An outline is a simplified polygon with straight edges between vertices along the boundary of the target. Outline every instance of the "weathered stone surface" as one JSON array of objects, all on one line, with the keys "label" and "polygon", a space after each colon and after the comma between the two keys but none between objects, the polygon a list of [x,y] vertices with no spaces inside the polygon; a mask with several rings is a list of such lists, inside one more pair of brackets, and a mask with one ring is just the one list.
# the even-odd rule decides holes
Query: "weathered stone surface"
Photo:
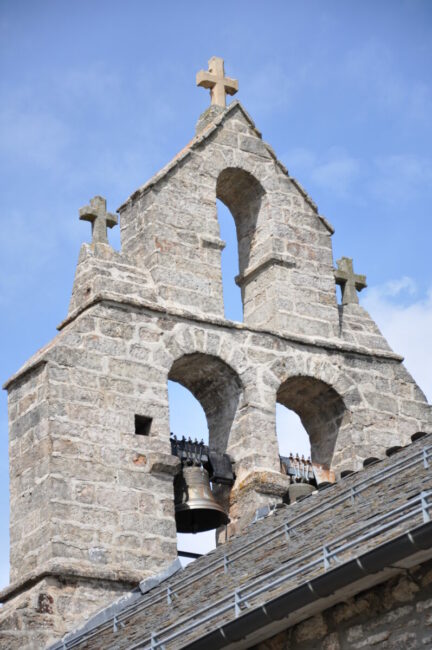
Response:
[{"label": "weathered stone surface", "polygon": [[[391,640],[395,649],[404,634],[411,635],[429,623],[431,608],[416,607],[417,603],[431,601],[430,569],[431,561],[414,569],[418,547],[414,546],[402,562],[413,564],[409,570],[398,569],[392,552],[386,561],[386,549],[401,548],[400,542],[413,534],[417,522],[425,532],[420,513],[391,529],[382,528],[369,538],[357,535],[376,525],[376,515],[383,516],[389,522],[401,508],[413,508],[412,495],[431,488],[431,469],[423,464],[423,453],[429,449],[432,436],[427,436],[377,465],[373,465],[323,490],[318,490],[302,501],[275,509],[267,509],[239,535],[231,537],[221,546],[162,583],[152,593],[143,595],[134,612],[129,613],[125,627],[119,630],[115,638],[116,650],[126,650],[134,644],[148,646],[152,634],[168,648],[176,649],[179,637],[171,642],[167,640],[173,633],[180,633],[182,646],[186,647],[210,633],[223,629],[228,639],[238,632],[242,616],[247,637],[244,645],[253,646],[253,625],[271,622],[262,615],[264,611],[278,614],[275,625],[290,627],[275,639],[276,646],[311,650],[331,645],[353,649],[358,644],[381,644],[382,649]],[[99,624],[97,631],[91,640],[81,637],[82,629],[74,637],[71,647],[92,650],[111,646],[112,631]],[[359,559],[361,566],[367,566],[373,556],[380,558],[380,565],[385,568],[362,576],[342,568]],[[323,565],[323,543],[330,549],[343,542],[327,570]],[[235,612],[235,591],[246,598],[248,605]],[[402,603],[398,600],[401,589],[405,593],[415,592],[415,599]],[[340,568],[351,583],[341,589]],[[416,586],[427,585],[421,592],[407,586],[406,580]],[[431,634],[419,635],[420,647]],[[393,629],[396,635],[382,640]],[[348,543],[354,536],[358,540],[353,546]],[[273,642],[269,638],[264,647],[270,648]],[[167,585],[172,598],[167,602]],[[310,561],[314,558],[319,560],[318,566]]]},{"label": "weathered stone surface", "polygon": [[299,624],[294,631],[294,638],[296,643],[300,644],[306,641],[310,641],[314,640],[315,642],[325,636],[328,630],[327,625],[323,616],[320,614]]},{"label": "weathered stone surface", "polygon": [[85,620],[89,612],[98,607],[101,602],[108,603],[118,598],[130,590],[133,584],[119,581],[110,581],[82,580],[81,579],[48,577],[43,579],[34,586],[29,586],[26,591],[17,595],[13,598],[0,609],[0,637],[2,650],[15,650],[19,647],[23,650],[40,650],[44,648],[58,636],[63,634],[65,629],[72,628],[77,620]]},{"label": "weathered stone surface", "polygon": [[[311,438],[313,460],[340,470],[359,470],[366,458],[384,458],[387,447],[406,445],[417,431],[432,431],[432,412],[420,390],[392,351],[367,313],[358,304],[337,305],[330,230],[301,186],[288,175],[237,101],[213,118],[187,148],[120,208],[122,245],[120,254],[101,242],[82,245],[68,314],[57,337],[34,357],[8,382],[9,398],[11,478],[11,577],[16,593],[27,580],[35,586],[30,625],[19,613],[20,596],[11,596],[2,614],[33,633],[57,635],[83,613],[72,608],[70,617],[47,633],[46,617],[55,616],[57,599],[65,603],[75,598],[72,583],[58,581],[36,592],[54,565],[83,585],[87,612],[107,603],[113,595],[169,563],[177,555],[172,483],[179,464],[170,454],[167,379],[182,383],[201,402],[207,418],[211,446],[232,456],[236,480],[230,495],[222,489],[220,496],[230,507],[230,535],[245,530],[259,506],[281,503],[288,486],[287,476],[281,474],[275,420],[276,401],[298,412]],[[244,324],[224,320],[220,257],[222,248],[216,210],[216,197],[228,206],[235,220],[239,245],[239,275],[244,307]],[[323,644],[345,647],[326,620],[318,632]],[[404,605],[417,602],[413,587],[401,584],[392,596]],[[316,624],[305,624],[297,642],[306,643]],[[144,433],[136,428],[137,417],[149,423]]]},{"label": "weathered stone surface", "polygon": [[[422,581],[430,568],[430,561],[427,565],[419,566],[408,575],[397,577],[384,584],[362,593],[344,603],[325,610],[322,615],[318,615],[282,632],[265,642],[255,646],[254,650],[369,650],[369,648],[379,650],[416,650],[429,646],[431,639],[430,627],[431,623],[428,619],[432,601],[430,587],[421,593],[418,586]],[[412,601],[410,605],[400,607],[402,592],[404,599]]]}]

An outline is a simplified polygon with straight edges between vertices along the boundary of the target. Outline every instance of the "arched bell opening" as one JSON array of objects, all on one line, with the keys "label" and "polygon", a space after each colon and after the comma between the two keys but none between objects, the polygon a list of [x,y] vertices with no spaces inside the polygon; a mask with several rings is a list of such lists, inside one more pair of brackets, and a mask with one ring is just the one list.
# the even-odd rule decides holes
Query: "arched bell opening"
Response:
[{"label": "arched bell opening", "polygon": [[[215,547],[215,529],[227,523],[229,488],[224,482],[224,467],[218,467],[218,472],[214,472],[218,459],[227,460],[224,456],[241,393],[241,383],[237,375],[227,364],[217,357],[200,353],[186,355],[175,361],[168,376],[169,381],[171,430],[178,440],[174,444],[177,455],[182,458],[182,472],[176,476],[174,483],[176,520],[178,532],[178,549],[189,552],[207,552]],[[174,406],[178,411],[179,399],[176,404],[170,398],[181,393],[186,397],[184,406],[193,399],[192,408],[196,413],[198,403],[200,412],[199,427],[195,427],[190,419],[189,430],[175,425],[179,416],[171,412]],[[210,486],[209,478],[214,480]],[[202,438],[204,445],[200,444]]]},{"label": "arched bell opening", "polygon": [[280,403],[276,403],[276,430],[280,455],[286,457],[292,454],[302,456],[306,459],[311,457],[311,445],[309,436],[301,421],[300,417],[295,411],[288,408]]},{"label": "arched bell opening", "polygon": [[285,501],[291,503],[305,497],[315,489],[316,485],[310,464],[311,449],[309,436],[298,415],[294,411],[279,403],[276,403],[276,429],[282,472],[287,474],[290,478],[290,484]]},{"label": "arched bell opening", "polygon": [[[234,220],[237,237],[238,265],[238,275],[235,281],[240,286],[242,303],[244,309],[244,293],[242,279],[251,262],[256,244],[256,232],[258,216],[262,207],[263,198],[265,194],[264,188],[253,175],[239,168],[230,167],[223,170],[218,177],[216,187],[216,196],[229,210]],[[226,276],[230,274],[224,267],[224,256],[229,256],[228,246],[222,255],[222,274],[224,286],[224,296],[228,291],[228,287],[232,280]],[[223,210],[219,210],[220,226],[224,226],[224,215]],[[224,228],[225,232],[230,232]],[[231,287],[230,292],[234,291]]]},{"label": "arched bell opening", "polygon": [[330,385],[318,379],[308,376],[296,376],[288,379],[280,386],[276,398],[278,403],[295,412],[298,416],[305,431],[309,437],[310,443],[310,454],[312,462],[330,468],[339,432],[349,414],[348,413],[342,398]]},{"label": "arched bell opening", "polygon": [[[208,427],[205,413],[200,403],[187,388],[174,381],[168,381],[168,389],[170,424],[170,431],[175,432],[178,439],[187,438],[192,436],[208,445]],[[179,556],[183,566],[193,561],[194,555],[208,553],[216,547],[216,541],[214,529],[193,535],[177,533],[177,545]]]},{"label": "arched bell opening", "polygon": [[236,372],[218,357],[201,353],[193,353],[182,356],[174,362],[168,375],[168,379],[179,383],[190,391],[203,408],[207,420],[209,440],[209,446],[214,450],[221,453],[225,453],[227,448],[231,430],[237,410],[242,389],[241,382]]},{"label": "arched bell opening", "polygon": [[232,214],[225,204],[221,200],[216,201],[218,219],[221,239],[224,241],[225,245],[221,253],[221,268],[224,310],[225,318],[231,320],[239,322],[243,322],[243,305],[240,287],[236,284],[235,279],[239,274],[239,260],[237,236],[235,223]]}]

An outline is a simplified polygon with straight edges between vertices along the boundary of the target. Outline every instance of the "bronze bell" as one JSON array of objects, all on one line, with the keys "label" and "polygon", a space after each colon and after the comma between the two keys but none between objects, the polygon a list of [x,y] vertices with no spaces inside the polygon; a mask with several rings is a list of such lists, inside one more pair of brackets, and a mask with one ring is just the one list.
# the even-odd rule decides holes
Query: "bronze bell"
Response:
[{"label": "bronze bell", "polygon": [[177,531],[183,533],[197,533],[213,529],[228,523],[229,519],[223,508],[218,504],[211,491],[208,471],[201,467],[187,466],[176,476],[174,483],[175,499],[175,511]]}]

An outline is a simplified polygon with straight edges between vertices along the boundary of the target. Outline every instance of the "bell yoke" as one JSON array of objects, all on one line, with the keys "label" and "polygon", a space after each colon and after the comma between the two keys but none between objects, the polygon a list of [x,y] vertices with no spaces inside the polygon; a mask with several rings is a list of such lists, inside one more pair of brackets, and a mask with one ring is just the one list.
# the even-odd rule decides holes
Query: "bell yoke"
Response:
[{"label": "bell yoke", "polygon": [[181,441],[172,435],[171,442],[172,453],[180,458],[182,467],[174,482],[175,504],[175,512],[177,531],[183,533],[197,533],[220,527],[229,523],[229,519],[224,509],[216,500],[212,493],[210,485],[210,475],[212,482],[227,485],[232,485],[234,481],[230,460],[227,455],[212,451],[202,442],[187,440],[183,437]]}]

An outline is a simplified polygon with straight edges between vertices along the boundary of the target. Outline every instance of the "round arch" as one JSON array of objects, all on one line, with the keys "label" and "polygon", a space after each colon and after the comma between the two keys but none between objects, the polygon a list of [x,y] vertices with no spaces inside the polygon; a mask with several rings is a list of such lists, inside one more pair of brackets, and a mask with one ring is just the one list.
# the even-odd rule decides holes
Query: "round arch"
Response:
[{"label": "round arch", "polygon": [[237,233],[239,262],[239,271],[241,276],[249,265],[254,243],[257,223],[265,190],[259,181],[250,173],[239,167],[227,167],[219,173],[216,184],[216,197],[224,203],[230,211],[234,219]]},{"label": "round arch", "polygon": [[339,393],[331,386],[325,382],[312,376],[296,375],[285,380],[277,389],[276,401],[297,413],[310,439],[312,461],[330,467],[335,449],[338,435],[341,428],[349,415],[343,399]]},{"label": "round arch", "polygon": [[198,352],[185,354],[174,361],[168,374],[168,379],[179,383],[189,390],[200,403],[204,410],[207,420],[209,432],[209,446],[215,450],[225,453],[242,391],[242,385],[239,377],[233,369],[218,357]]}]

